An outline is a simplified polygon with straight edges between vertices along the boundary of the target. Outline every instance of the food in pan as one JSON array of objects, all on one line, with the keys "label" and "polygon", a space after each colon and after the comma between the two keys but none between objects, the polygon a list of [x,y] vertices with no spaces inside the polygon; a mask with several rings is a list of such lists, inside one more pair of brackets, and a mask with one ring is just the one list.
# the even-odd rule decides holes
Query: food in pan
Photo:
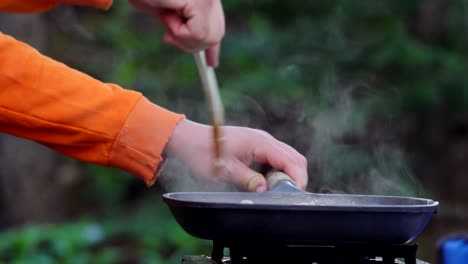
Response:
[{"label": "food in pan", "polygon": [[315,205],[317,204],[313,201],[312,201],[308,202],[309,203],[305,202],[298,203],[295,205]]}]

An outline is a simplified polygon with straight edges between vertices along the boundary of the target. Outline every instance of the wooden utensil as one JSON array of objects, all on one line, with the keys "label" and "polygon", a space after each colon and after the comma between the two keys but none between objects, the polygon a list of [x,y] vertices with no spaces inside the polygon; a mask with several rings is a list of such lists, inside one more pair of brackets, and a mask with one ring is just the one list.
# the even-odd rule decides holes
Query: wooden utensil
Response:
[{"label": "wooden utensil", "polygon": [[207,65],[205,55],[205,51],[200,51],[193,54],[198,71],[202,84],[207,104],[211,118],[213,129],[213,137],[215,149],[215,159],[214,164],[217,168],[222,165],[221,153],[222,149],[221,134],[220,128],[224,123],[224,110],[222,102],[220,97],[218,85],[215,72],[213,68]]}]

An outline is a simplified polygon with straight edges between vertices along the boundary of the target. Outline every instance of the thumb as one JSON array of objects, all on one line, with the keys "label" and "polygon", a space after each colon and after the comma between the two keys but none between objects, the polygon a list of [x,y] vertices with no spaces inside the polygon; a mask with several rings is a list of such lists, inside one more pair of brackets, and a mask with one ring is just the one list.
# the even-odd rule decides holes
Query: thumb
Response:
[{"label": "thumb", "polygon": [[220,44],[220,43],[217,44],[211,47],[206,50],[206,58],[207,64],[214,68],[215,68],[218,66],[219,62]]},{"label": "thumb", "polygon": [[261,174],[251,169],[241,162],[240,161],[236,161],[229,166],[228,171],[233,172],[229,174],[230,178],[229,181],[238,186],[244,187],[246,189],[251,192],[263,192],[267,190],[267,185],[265,177]]},{"label": "thumb", "polygon": [[249,169],[249,170],[253,172],[250,176],[247,177],[247,189],[251,192],[265,192],[267,189],[267,183],[263,175],[259,173],[253,171]]}]

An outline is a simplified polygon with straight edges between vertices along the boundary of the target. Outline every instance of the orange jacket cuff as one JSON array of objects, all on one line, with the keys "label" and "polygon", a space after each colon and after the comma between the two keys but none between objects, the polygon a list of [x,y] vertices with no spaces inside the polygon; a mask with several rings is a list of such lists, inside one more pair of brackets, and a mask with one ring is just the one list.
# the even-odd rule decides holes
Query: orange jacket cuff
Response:
[{"label": "orange jacket cuff", "polygon": [[76,5],[89,6],[95,7],[107,10],[109,9],[113,2],[112,0],[55,0],[57,3],[68,4]]},{"label": "orange jacket cuff", "polygon": [[70,4],[87,6],[91,6],[107,10],[112,4],[113,0],[2,0],[0,3],[0,10],[5,11],[23,13],[31,13],[44,11],[54,7],[58,4]]},{"label": "orange jacket cuff", "polygon": [[141,178],[150,186],[154,183],[164,162],[162,154],[165,146],[169,140],[171,135],[177,124],[185,116],[171,112],[152,103],[144,97],[141,97],[128,116],[127,120],[112,147],[109,160],[109,166],[117,167],[127,171]]}]

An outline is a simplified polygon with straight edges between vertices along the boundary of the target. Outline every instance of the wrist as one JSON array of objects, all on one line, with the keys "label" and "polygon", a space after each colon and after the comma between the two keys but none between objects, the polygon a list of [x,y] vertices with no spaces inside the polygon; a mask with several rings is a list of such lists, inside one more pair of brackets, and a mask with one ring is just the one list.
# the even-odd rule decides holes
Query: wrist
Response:
[{"label": "wrist", "polygon": [[165,147],[164,151],[164,155],[169,158],[183,158],[185,152],[186,153],[194,150],[195,149],[198,151],[204,151],[209,143],[210,128],[209,126],[194,122],[187,119],[183,119],[178,123],[173,132],[168,142]]},{"label": "wrist", "polygon": [[166,145],[163,151],[163,154],[165,158],[170,158],[176,155],[176,154],[181,147],[181,146],[185,144],[184,142],[186,137],[186,131],[190,130],[191,124],[192,122],[186,119],[182,119],[182,120],[178,122],[171,135],[169,140]]}]

